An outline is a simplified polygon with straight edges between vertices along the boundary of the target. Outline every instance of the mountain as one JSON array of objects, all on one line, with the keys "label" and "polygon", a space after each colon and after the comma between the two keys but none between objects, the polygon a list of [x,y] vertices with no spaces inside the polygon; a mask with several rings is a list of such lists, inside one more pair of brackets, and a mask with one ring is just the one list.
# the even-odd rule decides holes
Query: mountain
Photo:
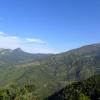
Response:
[{"label": "mountain", "polygon": [[96,44],[88,45],[75,49],[69,51],[64,53],[65,55],[65,53],[69,54],[80,55],[84,55],[93,54],[91,53],[95,54],[96,52],[96,54],[100,53],[100,43],[98,43]]},{"label": "mountain", "polygon": [[86,80],[74,83],[67,86],[58,92],[47,98],[44,100],[100,100],[100,75],[96,76],[94,76]]},{"label": "mountain", "polygon": [[[11,84],[16,84],[22,87],[23,87],[23,84],[34,84],[36,88],[36,93],[42,98],[46,97],[63,88],[67,85],[72,83],[75,82],[87,79],[92,76],[100,74],[100,43],[96,44],[94,44],[85,46],[75,49],[63,53],[57,54],[33,54],[27,53],[18,48],[14,50],[8,50],[8,52],[4,54],[0,54],[0,87],[5,87]],[[3,50],[2,48],[1,52]]]},{"label": "mountain", "polygon": [[11,66],[15,66],[17,64],[21,64],[25,63],[23,64],[31,62],[38,61],[50,55],[51,54],[33,54],[25,52],[20,48],[17,48],[13,50],[9,49],[0,49],[0,65],[1,67],[8,66],[6,67]]},{"label": "mountain", "polygon": [[7,49],[1,48],[0,51],[0,55],[2,55],[10,53],[12,50],[11,49]]}]

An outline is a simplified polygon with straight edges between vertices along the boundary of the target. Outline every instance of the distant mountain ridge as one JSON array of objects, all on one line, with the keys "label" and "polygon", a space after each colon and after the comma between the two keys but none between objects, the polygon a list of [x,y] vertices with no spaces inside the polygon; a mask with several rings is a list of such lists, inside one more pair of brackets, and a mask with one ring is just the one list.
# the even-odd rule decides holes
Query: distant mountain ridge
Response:
[{"label": "distant mountain ridge", "polygon": [[50,55],[51,54],[35,54],[24,52],[21,48],[17,48],[13,50],[9,49],[5,49],[1,48],[0,51],[0,64],[2,67],[4,62],[5,64],[3,65],[7,65],[11,64],[9,65],[24,63],[28,63],[34,61],[38,61]]},{"label": "distant mountain ridge", "polygon": [[64,54],[75,54],[73,55],[77,54],[76,55],[86,54],[84,55],[94,53],[100,53],[100,43],[96,43],[98,44],[95,44],[83,46],[79,48],[73,49],[63,53]]}]

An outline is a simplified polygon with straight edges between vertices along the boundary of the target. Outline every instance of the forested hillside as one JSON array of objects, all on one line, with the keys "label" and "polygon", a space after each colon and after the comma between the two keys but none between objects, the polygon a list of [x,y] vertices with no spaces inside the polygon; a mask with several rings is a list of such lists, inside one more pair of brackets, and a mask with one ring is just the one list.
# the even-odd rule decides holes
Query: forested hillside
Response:
[{"label": "forested hillside", "polygon": [[86,80],[78,82],[73,83],[65,87],[65,88],[54,94],[53,95],[46,98],[41,98],[41,96],[37,93],[36,88],[34,84],[24,84],[23,87],[20,87],[16,85],[11,85],[5,88],[0,89],[0,100],[100,100],[100,75],[96,76],[94,76]]},{"label": "forested hillside", "polygon": [[6,50],[2,49],[0,55],[0,87],[6,87],[10,85],[10,84],[14,84],[18,86],[19,87],[23,87],[23,84],[34,84],[37,96],[38,95],[42,98],[49,96],[59,90],[63,88],[67,85],[71,83],[79,81],[84,80],[94,75],[100,74],[100,44],[92,44],[94,45],[89,45],[76,49],[62,53],[58,54],[33,54],[27,53],[18,48],[19,49],[11,50]]},{"label": "forested hillside", "polygon": [[78,82],[76,82],[67,86],[63,89],[49,97],[44,100],[100,100],[100,75],[98,76],[94,76],[86,80]]}]

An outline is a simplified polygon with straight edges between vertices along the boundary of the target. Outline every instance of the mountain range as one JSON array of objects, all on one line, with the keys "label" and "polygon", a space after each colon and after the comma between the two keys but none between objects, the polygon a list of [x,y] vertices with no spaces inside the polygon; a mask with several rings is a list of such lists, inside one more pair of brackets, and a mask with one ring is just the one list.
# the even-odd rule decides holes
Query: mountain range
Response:
[{"label": "mountain range", "polygon": [[0,49],[0,87],[6,87],[11,84],[15,84],[21,87],[23,87],[23,84],[34,84],[34,85],[36,88],[35,93],[39,95],[42,98],[49,96],[54,93],[65,87],[65,86],[74,82],[79,82],[77,81],[85,80],[91,77],[92,76],[100,74],[100,43],[98,43],[96,44],[88,45],[75,49],[65,52],[58,54],[33,54],[25,52],[19,48],[15,49],[16,50],[6,49]]}]

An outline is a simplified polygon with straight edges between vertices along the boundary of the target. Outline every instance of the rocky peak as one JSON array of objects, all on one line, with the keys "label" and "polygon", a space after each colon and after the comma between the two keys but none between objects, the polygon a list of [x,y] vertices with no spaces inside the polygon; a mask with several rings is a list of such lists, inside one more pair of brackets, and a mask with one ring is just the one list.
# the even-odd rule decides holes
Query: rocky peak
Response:
[{"label": "rocky peak", "polygon": [[17,48],[12,51],[16,52],[22,52],[24,51],[20,48]]}]

